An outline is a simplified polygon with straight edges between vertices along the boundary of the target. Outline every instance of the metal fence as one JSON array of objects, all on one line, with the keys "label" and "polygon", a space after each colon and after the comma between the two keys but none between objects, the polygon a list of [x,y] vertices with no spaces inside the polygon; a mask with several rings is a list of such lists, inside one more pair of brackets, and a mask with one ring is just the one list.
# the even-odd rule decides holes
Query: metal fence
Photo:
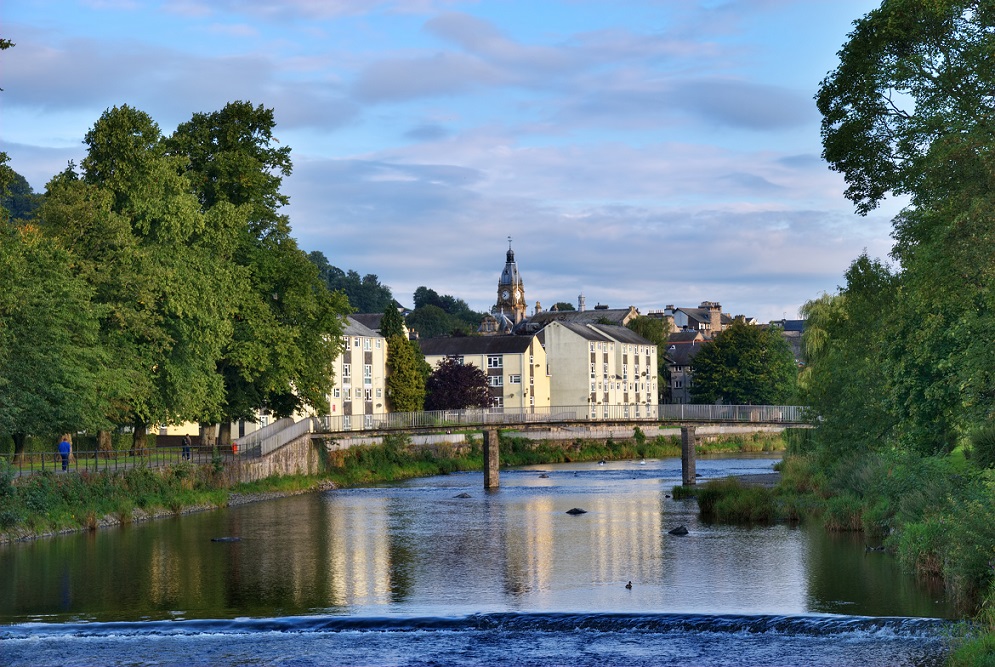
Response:
[{"label": "metal fence", "polygon": [[[216,452],[213,447],[199,446],[190,446],[189,458],[180,447],[149,448],[134,454],[128,451],[78,451],[74,449],[66,466],[68,472],[105,472],[137,468],[153,468],[189,462],[193,464],[211,463],[218,456],[222,462],[230,462],[237,454],[230,448],[219,448]],[[16,475],[26,475],[44,472],[63,472],[63,459],[59,453],[32,453],[6,457]]]}]

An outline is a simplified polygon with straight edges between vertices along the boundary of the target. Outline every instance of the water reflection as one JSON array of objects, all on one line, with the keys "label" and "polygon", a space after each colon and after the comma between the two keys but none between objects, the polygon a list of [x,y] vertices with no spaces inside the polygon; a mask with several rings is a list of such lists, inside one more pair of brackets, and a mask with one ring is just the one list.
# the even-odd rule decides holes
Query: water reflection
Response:
[{"label": "water reflection", "polygon": [[[756,529],[703,525],[697,519],[695,501],[674,501],[666,496],[679,479],[679,462],[657,461],[644,466],[622,461],[602,467],[578,464],[543,468],[502,473],[502,489],[486,494],[480,474],[461,474],[372,489],[359,489],[283,499],[151,523],[0,547],[0,568],[11,575],[0,589],[0,620],[7,622],[37,618],[62,620],[73,616],[98,620],[149,618],[267,616],[325,613],[368,615],[452,615],[503,610],[567,612],[834,613],[873,615],[952,616],[946,603],[898,572],[893,559],[882,553],[865,554],[861,543],[826,536],[822,531],[779,526]],[[715,475],[769,468],[770,461],[707,461],[699,468]],[[677,537],[667,531],[686,524],[690,535]],[[241,542],[211,542],[218,536],[237,536]],[[565,513],[573,506],[587,510],[577,517]]]}]

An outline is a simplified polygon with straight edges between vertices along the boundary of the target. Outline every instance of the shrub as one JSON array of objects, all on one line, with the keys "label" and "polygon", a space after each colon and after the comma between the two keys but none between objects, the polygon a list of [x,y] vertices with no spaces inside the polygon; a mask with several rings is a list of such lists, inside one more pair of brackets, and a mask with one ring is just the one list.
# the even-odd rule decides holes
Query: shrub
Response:
[{"label": "shrub", "polygon": [[971,437],[971,449],[972,459],[978,467],[983,469],[995,467],[995,425],[989,425],[984,428],[974,433]]},{"label": "shrub", "polygon": [[860,499],[849,493],[847,493],[830,499],[826,504],[825,513],[823,517],[824,524],[827,530],[839,532],[854,531],[861,531],[863,527],[862,506]]},{"label": "shrub", "polygon": [[774,522],[778,516],[773,493],[767,488],[744,485],[736,479],[726,479],[713,481],[703,485],[696,494],[701,515],[704,520],[738,524],[762,524]]}]

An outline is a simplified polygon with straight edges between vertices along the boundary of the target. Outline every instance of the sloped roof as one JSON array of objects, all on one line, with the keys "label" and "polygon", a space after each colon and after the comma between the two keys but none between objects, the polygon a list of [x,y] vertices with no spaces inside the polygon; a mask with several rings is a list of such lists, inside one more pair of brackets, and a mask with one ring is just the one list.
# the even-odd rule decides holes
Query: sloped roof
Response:
[{"label": "sloped roof", "polygon": [[703,346],[711,343],[703,342],[697,342],[695,343],[674,343],[668,346],[664,353],[665,358],[671,365],[680,366],[690,365],[695,356],[700,352]]},{"label": "sloped roof", "polygon": [[621,325],[625,323],[626,319],[635,314],[635,309],[631,307],[622,309],[599,309],[579,311],[555,311],[549,310],[534,314],[529,321],[542,327],[553,321],[578,323],[583,324],[596,324],[607,321],[614,325]]},{"label": "sloped roof", "polygon": [[591,327],[603,333],[616,341],[627,344],[631,344],[645,346],[654,344],[630,329],[623,326],[596,324],[592,324]]},{"label": "sloped roof", "polygon": [[531,336],[498,335],[496,336],[475,336],[425,339],[419,341],[420,348],[425,356],[450,356],[480,354],[519,354],[524,353],[528,350],[532,340]]},{"label": "sloped roof", "polygon": [[352,336],[359,336],[375,338],[382,336],[377,332],[364,325],[353,316],[346,316],[346,324],[343,330],[343,335]]},{"label": "sloped roof", "polygon": [[383,313],[356,313],[350,316],[350,317],[370,329],[375,331],[379,331],[381,322],[383,317]]}]

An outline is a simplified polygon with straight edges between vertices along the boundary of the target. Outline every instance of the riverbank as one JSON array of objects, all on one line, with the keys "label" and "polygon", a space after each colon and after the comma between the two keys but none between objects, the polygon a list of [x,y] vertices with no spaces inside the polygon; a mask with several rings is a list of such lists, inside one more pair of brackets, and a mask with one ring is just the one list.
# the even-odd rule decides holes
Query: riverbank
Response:
[{"label": "riverbank", "polygon": [[[286,476],[269,478],[246,484],[226,485],[220,470],[212,464],[197,466],[187,463],[157,469],[143,468],[116,472],[67,474],[44,473],[16,479],[9,468],[0,468],[0,543],[26,540],[129,524],[288,496],[428,476],[483,469],[482,441],[473,439],[468,447],[417,448],[406,437],[391,437],[378,446],[360,446],[327,454],[326,473],[318,476]],[[680,441],[670,437],[647,438],[637,429],[632,439],[599,441],[538,441],[501,436],[502,467],[564,462],[679,457]],[[699,445],[699,453],[783,451],[785,443],[779,434],[717,437]]]}]

